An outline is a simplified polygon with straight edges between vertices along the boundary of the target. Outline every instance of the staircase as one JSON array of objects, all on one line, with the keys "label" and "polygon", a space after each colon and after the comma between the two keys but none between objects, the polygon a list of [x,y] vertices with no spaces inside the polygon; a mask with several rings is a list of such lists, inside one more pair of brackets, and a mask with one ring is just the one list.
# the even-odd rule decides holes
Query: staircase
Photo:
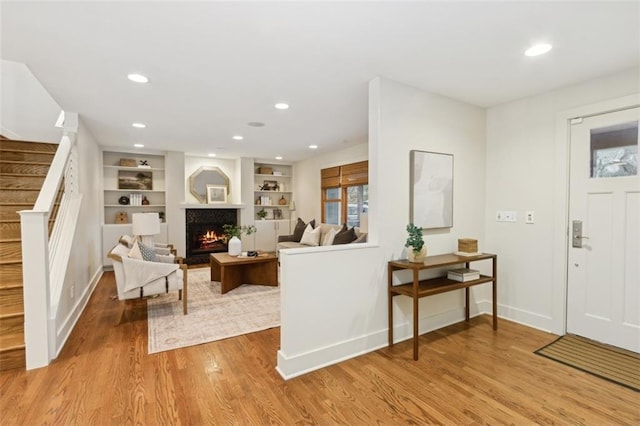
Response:
[{"label": "staircase", "polygon": [[[32,209],[34,205],[58,145],[54,144],[10,140],[0,137],[0,371],[25,367],[24,314],[20,217],[17,211]],[[49,230],[51,230],[53,221],[49,222]],[[55,218],[55,212],[52,212],[51,218]]]}]

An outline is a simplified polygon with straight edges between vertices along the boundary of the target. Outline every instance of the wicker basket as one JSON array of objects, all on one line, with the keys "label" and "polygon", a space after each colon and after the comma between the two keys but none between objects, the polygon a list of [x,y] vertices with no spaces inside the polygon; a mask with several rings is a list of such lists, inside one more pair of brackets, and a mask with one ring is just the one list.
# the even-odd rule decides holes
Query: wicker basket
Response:
[{"label": "wicker basket", "polygon": [[270,175],[273,173],[273,169],[270,167],[259,167],[258,170],[258,174],[263,174]]},{"label": "wicker basket", "polygon": [[459,252],[468,253],[477,253],[478,249],[477,240],[475,239],[464,238],[462,239],[458,239],[458,250]]}]

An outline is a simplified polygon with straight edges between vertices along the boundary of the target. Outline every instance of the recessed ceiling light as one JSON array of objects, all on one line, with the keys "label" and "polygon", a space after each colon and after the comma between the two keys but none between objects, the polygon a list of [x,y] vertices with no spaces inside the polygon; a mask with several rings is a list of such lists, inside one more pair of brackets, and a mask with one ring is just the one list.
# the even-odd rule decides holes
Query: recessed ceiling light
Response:
[{"label": "recessed ceiling light", "polygon": [[139,128],[146,128],[146,125],[142,123],[132,123],[132,127]]},{"label": "recessed ceiling light", "polygon": [[135,146],[133,147],[139,148],[143,148],[144,146],[144,144],[137,143],[133,145]]},{"label": "recessed ceiling light", "polygon": [[318,145],[309,145],[309,148],[312,149],[317,149],[318,147]]},{"label": "recessed ceiling light", "polygon": [[150,80],[145,76],[140,74],[134,73],[132,73],[127,76],[129,80],[139,83],[146,83]]},{"label": "recessed ceiling light", "polygon": [[281,160],[284,158],[281,156],[276,156],[275,159],[277,160]]},{"label": "recessed ceiling light", "polygon": [[533,45],[525,51],[525,55],[528,56],[538,56],[544,54],[548,52],[552,49],[552,45],[551,44],[543,43],[539,43],[541,44],[537,44]]},{"label": "recessed ceiling light", "polygon": [[279,103],[275,104],[275,106],[276,109],[285,110],[289,108],[289,105],[285,103]]},{"label": "recessed ceiling light", "polygon": [[243,136],[239,135],[234,135],[232,138],[232,139],[237,140],[243,140]]},{"label": "recessed ceiling light", "polygon": [[214,153],[209,153],[208,156],[211,157],[216,157],[216,154]]},{"label": "recessed ceiling light", "polygon": [[246,124],[251,127],[264,127],[265,125],[265,123],[259,122],[250,122]]}]

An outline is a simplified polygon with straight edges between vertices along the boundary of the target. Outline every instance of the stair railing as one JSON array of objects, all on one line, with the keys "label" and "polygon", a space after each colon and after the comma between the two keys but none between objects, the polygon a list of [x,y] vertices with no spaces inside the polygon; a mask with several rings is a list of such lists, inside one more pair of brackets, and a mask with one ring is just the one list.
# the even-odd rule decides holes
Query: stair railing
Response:
[{"label": "stair railing", "polygon": [[[82,197],[78,192],[77,172],[77,151],[75,140],[77,129],[77,116],[66,114],[71,123],[65,122],[65,130],[33,209],[19,212],[21,219],[25,329],[26,365],[27,370],[46,366],[57,356],[58,346],[56,323],[56,316],[69,259]],[[56,211],[55,223],[50,235],[49,226],[52,215]],[[56,209],[55,203],[59,197],[59,205]],[[58,196],[62,190],[62,197]]]}]

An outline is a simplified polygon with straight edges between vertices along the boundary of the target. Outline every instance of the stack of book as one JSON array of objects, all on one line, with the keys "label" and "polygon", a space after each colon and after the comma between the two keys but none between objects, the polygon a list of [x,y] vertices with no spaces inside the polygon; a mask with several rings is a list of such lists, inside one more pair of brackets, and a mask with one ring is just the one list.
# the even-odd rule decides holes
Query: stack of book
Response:
[{"label": "stack of book", "polygon": [[480,271],[466,268],[459,268],[457,269],[449,270],[447,276],[448,279],[463,282],[479,279],[480,277]]}]

